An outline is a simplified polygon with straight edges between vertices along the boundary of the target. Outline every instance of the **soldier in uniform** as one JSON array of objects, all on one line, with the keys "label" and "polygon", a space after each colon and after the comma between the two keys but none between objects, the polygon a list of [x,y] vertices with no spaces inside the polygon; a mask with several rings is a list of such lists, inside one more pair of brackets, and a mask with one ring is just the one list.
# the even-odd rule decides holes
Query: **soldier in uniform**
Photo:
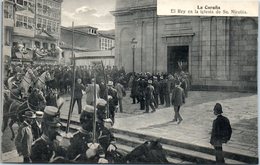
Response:
[{"label": "soldier in uniform", "polygon": [[159,102],[159,81],[158,83],[157,78],[155,75],[153,78],[154,95],[154,103],[156,108],[158,108]]},{"label": "soldier in uniform", "polygon": [[92,163],[96,163],[100,161],[104,161],[104,159],[105,155],[102,147],[96,143],[92,143],[93,141],[93,119],[94,107],[90,105],[86,105],[81,114],[80,117],[81,128],[73,135],[73,137],[70,142],[71,144],[68,149],[67,155],[68,159],[77,159],[78,162]]},{"label": "soldier in uniform", "polygon": [[58,116],[58,110],[56,107],[50,106],[46,106],[44,110],[44,114],[42,124],[43,129],[43,133],[40,138],[39,138],[35,141],[34,142],[32,146],[32,153],[31,158],[33,163],[48,163],[52,161],[56,156],[56,158],[61,157],[65,157],[66,155],[65,149],[60,146],[58,138],[61,125]]}]

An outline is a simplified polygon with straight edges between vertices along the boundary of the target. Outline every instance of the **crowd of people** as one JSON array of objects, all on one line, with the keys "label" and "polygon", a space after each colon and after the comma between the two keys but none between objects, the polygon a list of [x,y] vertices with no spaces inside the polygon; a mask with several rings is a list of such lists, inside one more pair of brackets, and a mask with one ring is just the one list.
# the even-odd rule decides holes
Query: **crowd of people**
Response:
[{"label": "crowd of people", "polygon": [[[127,95],[126,90],[130,90],[130,96],[133,104],[140,103],[140,110],[144,110],[144,113],[149,113],[151,108],[151,113],[155,112],[159,105],[167,107],[173,106],[175,114],[173,118],[173,122],[181,123],[183,119],[180,114],[180,107],[184,104],[191,86],[191,76],[186,72],[182,71],[174,74],[164,73],[159,74],[143,73],[126,73],[123,67],[119,70],[115,66],[112,68],[108,66],[104,68],[100,66],[97,67],[83,66],[76,67],[75,74],[75,88],[72,92],[73,72],[73,66],[45,65],[37,64],[39,65],[24,64],[26,65],[13,65],[6,67],[5,76],[5,85],[11,90],[19,87],[19,83],[25,74],[29,72],[38,78],[42,73],[47,71],[52,75],[52,79],[46,83],[47,89],[54,89],[58,91],[62,94],[68,93],[73,95],[72,110],[76,101],[78,105],[78,113],[80,117],[81,128],[71,139],[69,146],[62,146],[61,141],[56,138],[60,135],[61,122],[60,124],[58,108],[53,106],[46,106],[43,112],[39,111],[35,112],[29,110],[24,113],[24,119],[20,125],[15,143],[17,148],[18,153],[24,157],[24,162],[36,162],[40,163],[61,161],[74,162],[76,161],[98,163],[111,162],[113,161],[116,148],[114,137],[110,129],[115,121],[115,113],[118,109],[124,113],[122,102],[123,98]],[[218,154],[217,160],[224,162],[222,154],[222,145],[216,144],[216,141],[220,138],[212,134],[211,142]],[[94,134],[93,125],[94,97],[98,99],[96,100],[98,119],[96,133]],[[225,142],[229,141],[232,131],[229,122],[227,118],[222,119],[226,124],[229,130],[229,134]],[[222,109],[221,105],[216,105],[213,113],[221,117]],[[82,100],[83,94],[87,94],[86,101],[87,105],[82,109]],[[215,130],[218,125],[214,120],[213,128],[214,134],[220,134]],[[94,139],[98,139],[98,143],[91,143]]]}]

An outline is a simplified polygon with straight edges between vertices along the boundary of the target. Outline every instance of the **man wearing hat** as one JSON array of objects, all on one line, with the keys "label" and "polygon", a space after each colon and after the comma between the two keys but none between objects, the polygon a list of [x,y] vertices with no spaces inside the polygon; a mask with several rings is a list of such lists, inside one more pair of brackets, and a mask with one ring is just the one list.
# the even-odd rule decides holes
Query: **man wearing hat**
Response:
[{"label": "man wearing hat", "polygon": [[31,111],[26,111],[24,115],[22,116],[25,118],[23,122],[20,127],[19,127],[17,136],[15,140],[15,144],[18,154],[23,156],[24,163],[31,163],[31,158],[30,158],[32,153],[31,150],[32,146],[33,138],[31,127],[31,125],[33,121],[36,117],[36,115]]},{"label": "man wearing hat", "polygon": [[116,108],[116,107],[118,104],[117,90],[114,88],[113,87],[113,83],[114,82],[110,81],[108,83],[108,96],[109,112],[109,116],[112,120],[114,123],[114,119]]},{"label": "man wearing hat", "polygon": [[175,84],[175,88],[173,89],[172,96],[172,101],[171,99],[172,104],[174,107],[174,111],[175,113],[173,121],[174,122],[178,121],[178,123],[179,125],[182,121],[183,120],[179,112],[180,111],[180,107],[185,103],[185,95],[183,90],[180,86],[180,81],[176,81]]},{"label": "man wearing hat", "polygon": [[32,125],[33,140],[37,140],[42,134],[42,122],[43,114],[45,114],[41,111],[36,111],[36,118]]},{"label": "man wearing hat", "polygon": [[32,153],[31,158],[33,163],[49,163],[52,158],[53,160],[53,157],[56,157],[60,156],[65,157],[66,153],[64,149],[59,144],[59,140],[57,140],[57,136],[59,136],[59,133],[61,125],[58,116],[57,118],[58,113],[58,109],[55,107],[50,106],[46,106],[44,112],[43,119],[42,123],[43,133],[40,138],[39,138],[35,141],[34,142],[32,146]]},{"label": "man wearing hat", "polygon": [[[90,105],[86,105],[83,110],[80,116],[80,118],[81,128],[74,134],[72,139],[70,140],[70,144],[71,144],[68,149],[67,156],[69,160],[75,159],[77,156],[77,161],[81,162],[90,163],[97,163],[99,158],[103,158],[106,156],[105,155],[101,146],[95,143],[93,145],[93,119],[94,107]],[[98,134],[95,135],[98,137]]]},{"label": "man wearing hat", "polygon": [[154,103],[156,108],[158,108],[159,102],[159,83],[156,76],[153,76],[153,84],[152,84],[154,88]]},{"label": "man wearing hat", "polygon": [[228,118],[223,116],[222,113],[223,113],[221,104],[217,102],[213,110],[215,115],[218,117],[213,121],[213,123],[211,135],[210,144],[214,146],[216,159],[216,163],[220,163],[224,164],[225,162],[223,154],[222,144],[225,143],[226,143],[230,140],[232,132],[232,129]]},{"label": "man wearing hat", "polygon": [[149,107],[153,108],[152,109],[151,113],[152,112],[155,112],[155,108],[153,104],[154,102],[154,87],[152,85],[152,80],[148,80],[148,85],[145,90],[145,97],[146,105],[146,109],[145,113],[149,113]]},{"label": "man wearing hat", "polygon": [[160,105],[164,105],[164,99],[165,101],[164,96],[164,89],[163,91],[164,81],[165,81],[163,77],[163,76],[160,77],[159,86],[159,93],[160,101]]}]

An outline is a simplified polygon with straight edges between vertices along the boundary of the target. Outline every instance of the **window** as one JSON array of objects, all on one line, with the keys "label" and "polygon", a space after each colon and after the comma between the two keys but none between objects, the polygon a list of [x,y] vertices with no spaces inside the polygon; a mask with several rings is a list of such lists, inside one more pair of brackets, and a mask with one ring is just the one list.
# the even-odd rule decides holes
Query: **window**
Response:
[{"label": "window", "polygon": [[52,25],[52,32],[56,32],[56,22],[53,22]]},{"label": "window", "polygon": [[38,18],[37,23],[37,28],[41,28],[42,26],[42,19],[40,18]]},{"label": "window", "polygon": [[33,28],[34,24],[33,26],[34,19],[32,18],[28,18],[28,27],[29,29],[33,29]]},{"label": "window", "polygon": [[36,48],[40,48],[40,42],[39,41],[35,41],[35,44]]},{"label": "window", "polygon": [[23,16],[19,15],[17,15],[16,26],[17,27],[22,27],[23,25]]},{"label": "window", "polygon": [[60,23],[57,23],[56,30],[56,32],[59,32],[60,25],[58,24]]},{"label": "window", "polygon": [[13,17],[13,6],[8,4],[5,4],[4,7],[4,18],[8,18],[12,19]]},{"label": "window", "polygon": [[28,18],[24,16],[23,15],[24,20],[23,18],[24,22],[23,20],[23,26],[26,28],[28,28]]},{"label": "window", "polygon": [[55,44],[51,44],[51,49],[54,50],[56,49],[56,45]]},{"label": "window", "polygon": [[48,20],[47,31],[50,32],[51,32],[51,22],[52,21]]},{"label": "window", "polygon": [[48,43],[43,43],[43,47],[44,49],[48,49]]},{"label": "window", "polygon": [[46,19],[43,19],[43,23],[42,26],[45,30],[47,26]]},{"label": "window", "polygon": [[17,0],[17,4],[23,5],[23,0]]}]

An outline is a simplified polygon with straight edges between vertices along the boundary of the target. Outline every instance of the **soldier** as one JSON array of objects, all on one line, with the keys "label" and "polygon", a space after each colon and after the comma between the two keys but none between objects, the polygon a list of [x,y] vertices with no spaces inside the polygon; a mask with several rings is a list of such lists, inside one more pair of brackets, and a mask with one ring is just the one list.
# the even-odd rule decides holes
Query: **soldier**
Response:
[{"label": "soldier", "polygon": [[32,111],[26,111],[23,117],[25,117],[25,119],[21,125],[18,130],[18,132],[17,136],[15,140],[15,144],[18,154],[23,156],[24,163],[30,163],[32,162],[31,159],[32,152],[31,151],[33,139],[33,133],[32,135],[31,125],[36,116],[35,115]]},{"label": "soldier", "polygon": [[139,98],[140,106],[140,110],[144,110],[145,108],[145,91],[147,84],[144,78],[143,78],[139,80]]},{"label": "soldier", "polygon": [[58,117],[58,109],[55,107],[50,106],[46,106],[44,110],[44,114],[42,124],[43,129],[43,133],[40,138],[39,138],[33,143],[32,148],[32,153],[31,158],[33,163],[48,163],[54,159],[56,156],[56,158],[61,156],[65,158],[66,152],[65,154],[65,149],[60,146],[60,142],[58,139],[58,137],[60,130],[61,125]]},{"label": "soldier", "polygon": [[107,159],[109,163],[112,163],[114,158],[114,153],[116,150],[117,149],[116,144],[116,140],[113,134],[110,130],[111,129],[113,125],[113,121],[109,118],[108,119],[104,119],[104,125],[102,125],[99,135],[98,140],[100,144],[104,150],[105,154],[105,158]]},{"label": "soldier", "polygon": [[71,144],[68,149],[67,156],[69,160],[77,158],[77,161],[87,163],[96,163],[102,160],[103,162],[105,155],[102,147],[96,143],[93,144],[93,119],[94,107],[90,105],[86,105],[83,111],[80,116],[80,119],[81,127],[73,136],[73,137],[70,142]]}]

